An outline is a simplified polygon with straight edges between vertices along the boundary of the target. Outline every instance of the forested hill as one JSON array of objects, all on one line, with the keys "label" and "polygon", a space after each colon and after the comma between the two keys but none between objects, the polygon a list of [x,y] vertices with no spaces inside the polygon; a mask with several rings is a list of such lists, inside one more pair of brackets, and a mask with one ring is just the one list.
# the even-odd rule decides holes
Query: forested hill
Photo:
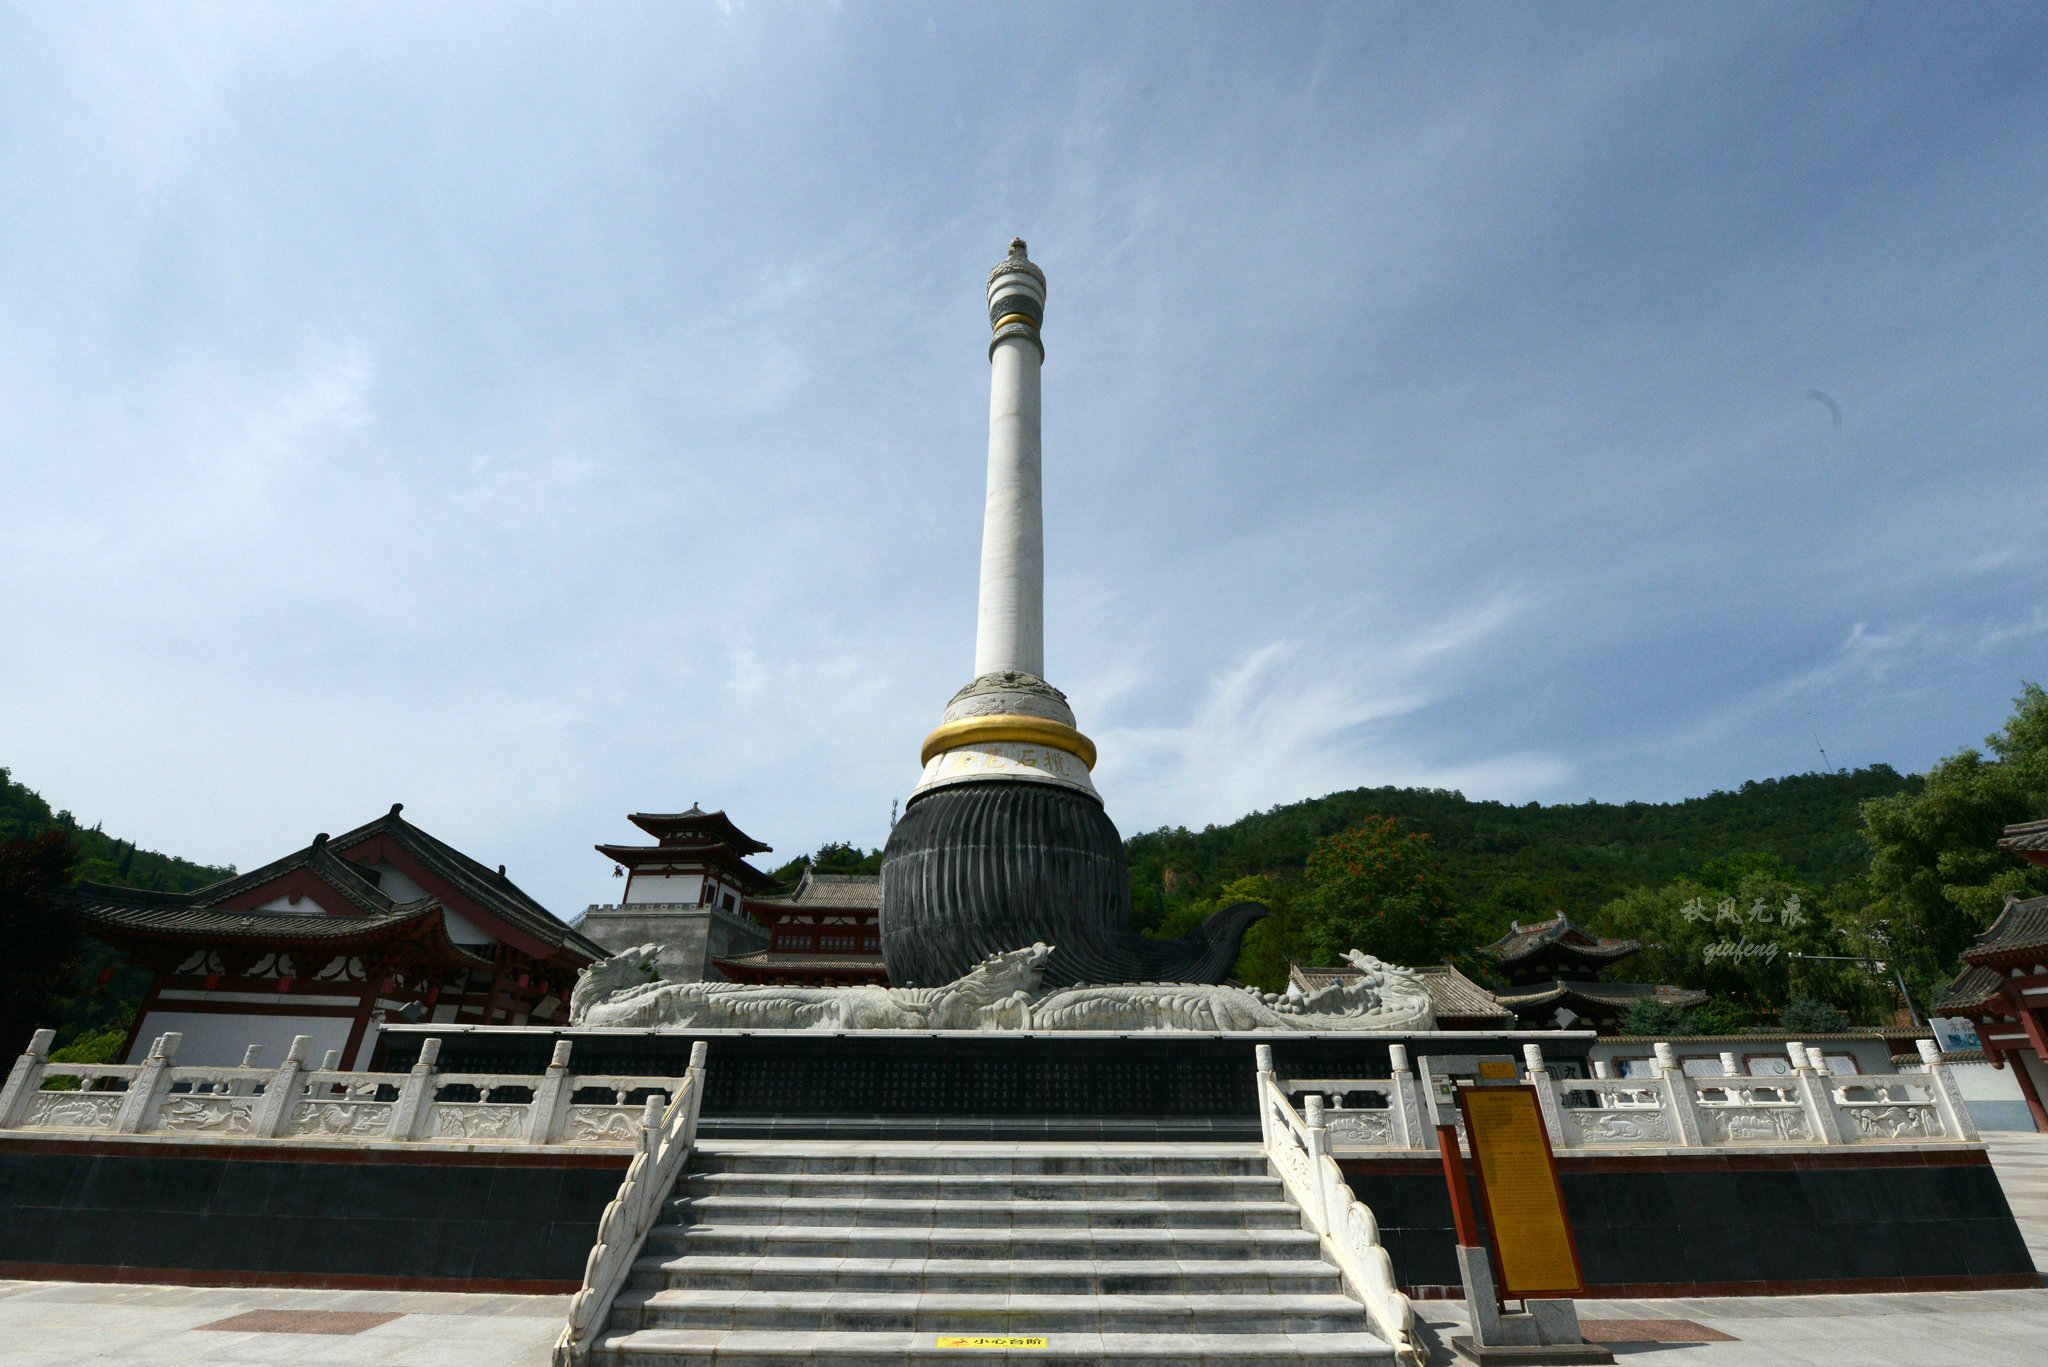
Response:
[{"label": "forested hill", "polygon": [[1358,789],[1277,807],[1199,832],[1164,828],[1127,840],[1135,908],[1140,926],[1155,925],[1171,905],[1214,895],[1226,882],[1253,873],[1297,874],[1317,839],[1355,826],[1368,815],[1392,816],[1431,837],[1459,903],[1487,923],[1543,917],[1561,909],[1583,917],[1632,886],[1656,886],[1725,854],[1774,853],[1817,884],[1833,884],[1861,873],[1868,861],[1858,808],[1867,799],[1921,787],[1922,780],[1880,765],[1865,769],[1763,780],[1676,803],[1521,805],[1469,800],[1455,791],[1393,788]]},{"label": "forested hill", "polygon": [[183,892],[230,876],[235,870],[202,865],[177,857],[137,849],[134,844],[105,834],[96,826],[83,830],[69,811],[54,811],[37,792],[13,780],[9,770],[0,766],[0,841],[55,828],[67,829],[82,856],[75,876],[81,879],[153,890]]}]

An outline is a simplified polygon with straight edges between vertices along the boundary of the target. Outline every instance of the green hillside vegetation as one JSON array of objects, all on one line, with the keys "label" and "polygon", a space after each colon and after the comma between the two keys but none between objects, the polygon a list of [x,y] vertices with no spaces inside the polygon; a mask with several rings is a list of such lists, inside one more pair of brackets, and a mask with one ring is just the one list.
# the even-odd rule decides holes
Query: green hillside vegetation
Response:
[{"label": "green hillside vegetation", "polygon": [[[70,870],[74,879],[159,891],[186,892],[233,875],[235,868],[210,866],[153,851],[140,850],[134,843],[107,835],[97,825],[84,829],[69,810],[55,810],[35,791],[15,781],[7,768],[0,766],[0,844],[26,841],[49,832],[62,832],[68,839],[75,857]],[[56,1023],[59,1053],[74,1060],[94,1061],[107,1058],[121,1043],[150,981],[148,973],[112,949],[88,938],[76,939],[63,962],[37,965],[36,971],[60,979],[56,1000]]]},{"label": "green hillside vegetation", "polygon": [[78,855],[76,879],[151,890],[176,892],[189,891],[234,874],[234,868],[202,865],[178,857],[138,849],[134,843],[104,834],[98,825],[83,829],[70,811],[54,811],[37,792],[13,780],[10,769],[0,766],[0,841],[57,829],[68,831]]},{"label": "green hillside vegetation", "polygon": [[1838,773],[1811,773],[1745,783],[1740,788],[1673,803],[1502,804],[1439,789],[1361,788],[1273,808],[1222,827],[1162,829],[1128,839],[1135,915],[1141,928],[1155,931],[1188,903],[1206,900],[1231,881],[1260,873],[1285,881],[1302,875],[1316,841],[1360,826],[1369,817],[1394,817],[1404,830],[1428,834],[1454,899],[1475,933],[1496,937],[1514,921],[1543,920],[1563,908],[1579,918],[1635,887],[1660,885],[1718,858],[1747,853],[1772,854],[1813,885],[1828,886],[1859,877],[1869,864],[1859,808],[1870,799],[1918,791],[1922,781],[1880,766]]}]

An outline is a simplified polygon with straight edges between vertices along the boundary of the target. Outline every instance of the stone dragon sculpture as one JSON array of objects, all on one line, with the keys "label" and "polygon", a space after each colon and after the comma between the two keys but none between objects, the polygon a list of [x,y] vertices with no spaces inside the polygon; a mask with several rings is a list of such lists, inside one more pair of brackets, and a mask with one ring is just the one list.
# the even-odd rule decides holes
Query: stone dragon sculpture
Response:
[{"label": "stone dragon sculpture", "polygon": [[658,945],[641,945],[594,964],[581,975],[570,997],[570,1023],[587,1026],[828,1030],[1247,1031],[1408,1031],[1434,1028],[1429,995],[1418,974],[1353,950],[1343,957],[1361,973],[1354,981],[1331,984],[1312,993],[1265,994],[1255,989],[1206,984],[1152,983],[1073,986],[1044,990],[1041,982],[1054,948],[1041,943],[987,957],[965,975],[941,987],[896,989],[873,986],[817,988],[664,981],[655,974]]}]

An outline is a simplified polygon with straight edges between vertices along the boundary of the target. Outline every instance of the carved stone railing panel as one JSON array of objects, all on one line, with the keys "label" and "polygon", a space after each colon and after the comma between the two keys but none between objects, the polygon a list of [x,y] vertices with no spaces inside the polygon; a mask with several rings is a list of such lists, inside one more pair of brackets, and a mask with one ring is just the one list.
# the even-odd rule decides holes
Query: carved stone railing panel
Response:
[{"label": "carved stone railing panel", "polygon": [[154,1128],[161,1131],[233,1135],[246,1135],[254,1132],[256,1111],[260,1104],[260,1097],[207,1093],[170,1096],[158,1111]]},{"label": "carved stone railing panel", "polygon": [[1395,1115],[1389,1110],[1350,1110],[1326,1110],[1326,1132],[1333,1147],[1366,1147],[1385,1148],[1398,1147],[1401,1141],[1395,1130]]},{"label": "carved stone railing panel", "polygon": [[1677,1140],[1665,1114],[1654,1108],[1631,1107],[1611,1109],[1575,1108],[1562,1111],[1568,1144],[1575,1146],[1609,1146],[1613,1145],[1668,1146]]},{"label": "carved stone railing panel", "polygon": [[643,1108],[628,1106],[571,1106],[567,1107],[561,1138],[564,1143],[633,1143]]},{"label": "carved stone railing panel", "polygon": [[1788,1105],[1704,1104],[1699,1110],[1703,1135],[1709,1144],[1769,1143],[1774,1144],[1810,1144],[1815,1142],[1815,1136],[1804,1107],[1796,1103]]},{"label": "carved stone railing panel", "polygon": [[440,1102],[429,1108],[427,1123],[428,1138],[519,1142],[524,1137],[530,1110],[529,1105],[488,1103]]},{"label": "carved stone railing panel", "polygon": [[1945,1138],[1945,1134],[1939,1114],[1933,1105],[1890,1104],[1886,1105],[1852,1105],[1841,1107],[1842,1113],[1848,1117],[1858,1139],[1889,1141],[1935,1139]]},{"label": "carved stone railing panel", "polygon": [[390,1103],[350,1100],[343,1098],[310,1098],[298,1101],[291,1109],[284,1132],[287,1136],[323,1139],[379,1139],[388,1136],[394,1106]]},{"label": "carved stone railing panel", "polygon": [[21,1128],[99,1130],[112,1130],[124,1100],[124,1094],[107,1092],[57,1091],[40,1091],[29,1098],[27,1114],[20,1123]]}]

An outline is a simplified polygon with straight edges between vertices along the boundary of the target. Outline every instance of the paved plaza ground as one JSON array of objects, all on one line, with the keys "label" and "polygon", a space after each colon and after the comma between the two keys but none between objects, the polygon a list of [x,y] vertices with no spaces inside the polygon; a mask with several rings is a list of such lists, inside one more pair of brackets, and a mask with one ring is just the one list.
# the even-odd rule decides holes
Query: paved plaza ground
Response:
[{"label": "paved plaza ground", "polygon": [[[568,1298],[412,1293],[125,1286],[52,1282],[0,1282],[0,1367],[56,1367],[60,1364],[302,1364],[341,1367],[545,1367]],[[1856,1364],[1925,1367],[2037,1367],[2048,1360],[2048,1288],[2009,1291],[1839,1296],[1581,1302],[1581,1315],[1592,1335],[1653,1334],[1665,1342],[1613,1341],[1617,1360],[1649,1367],[1852,1367]],[[1993,1160],[2038,1267],[2048,1267],[2048,1135],[1988,1135]],[[1435,1365],[1453,1361],[1445,1340],[1467,1330],[1459,1302],[1430,1302],[1418,1306]]]}]

